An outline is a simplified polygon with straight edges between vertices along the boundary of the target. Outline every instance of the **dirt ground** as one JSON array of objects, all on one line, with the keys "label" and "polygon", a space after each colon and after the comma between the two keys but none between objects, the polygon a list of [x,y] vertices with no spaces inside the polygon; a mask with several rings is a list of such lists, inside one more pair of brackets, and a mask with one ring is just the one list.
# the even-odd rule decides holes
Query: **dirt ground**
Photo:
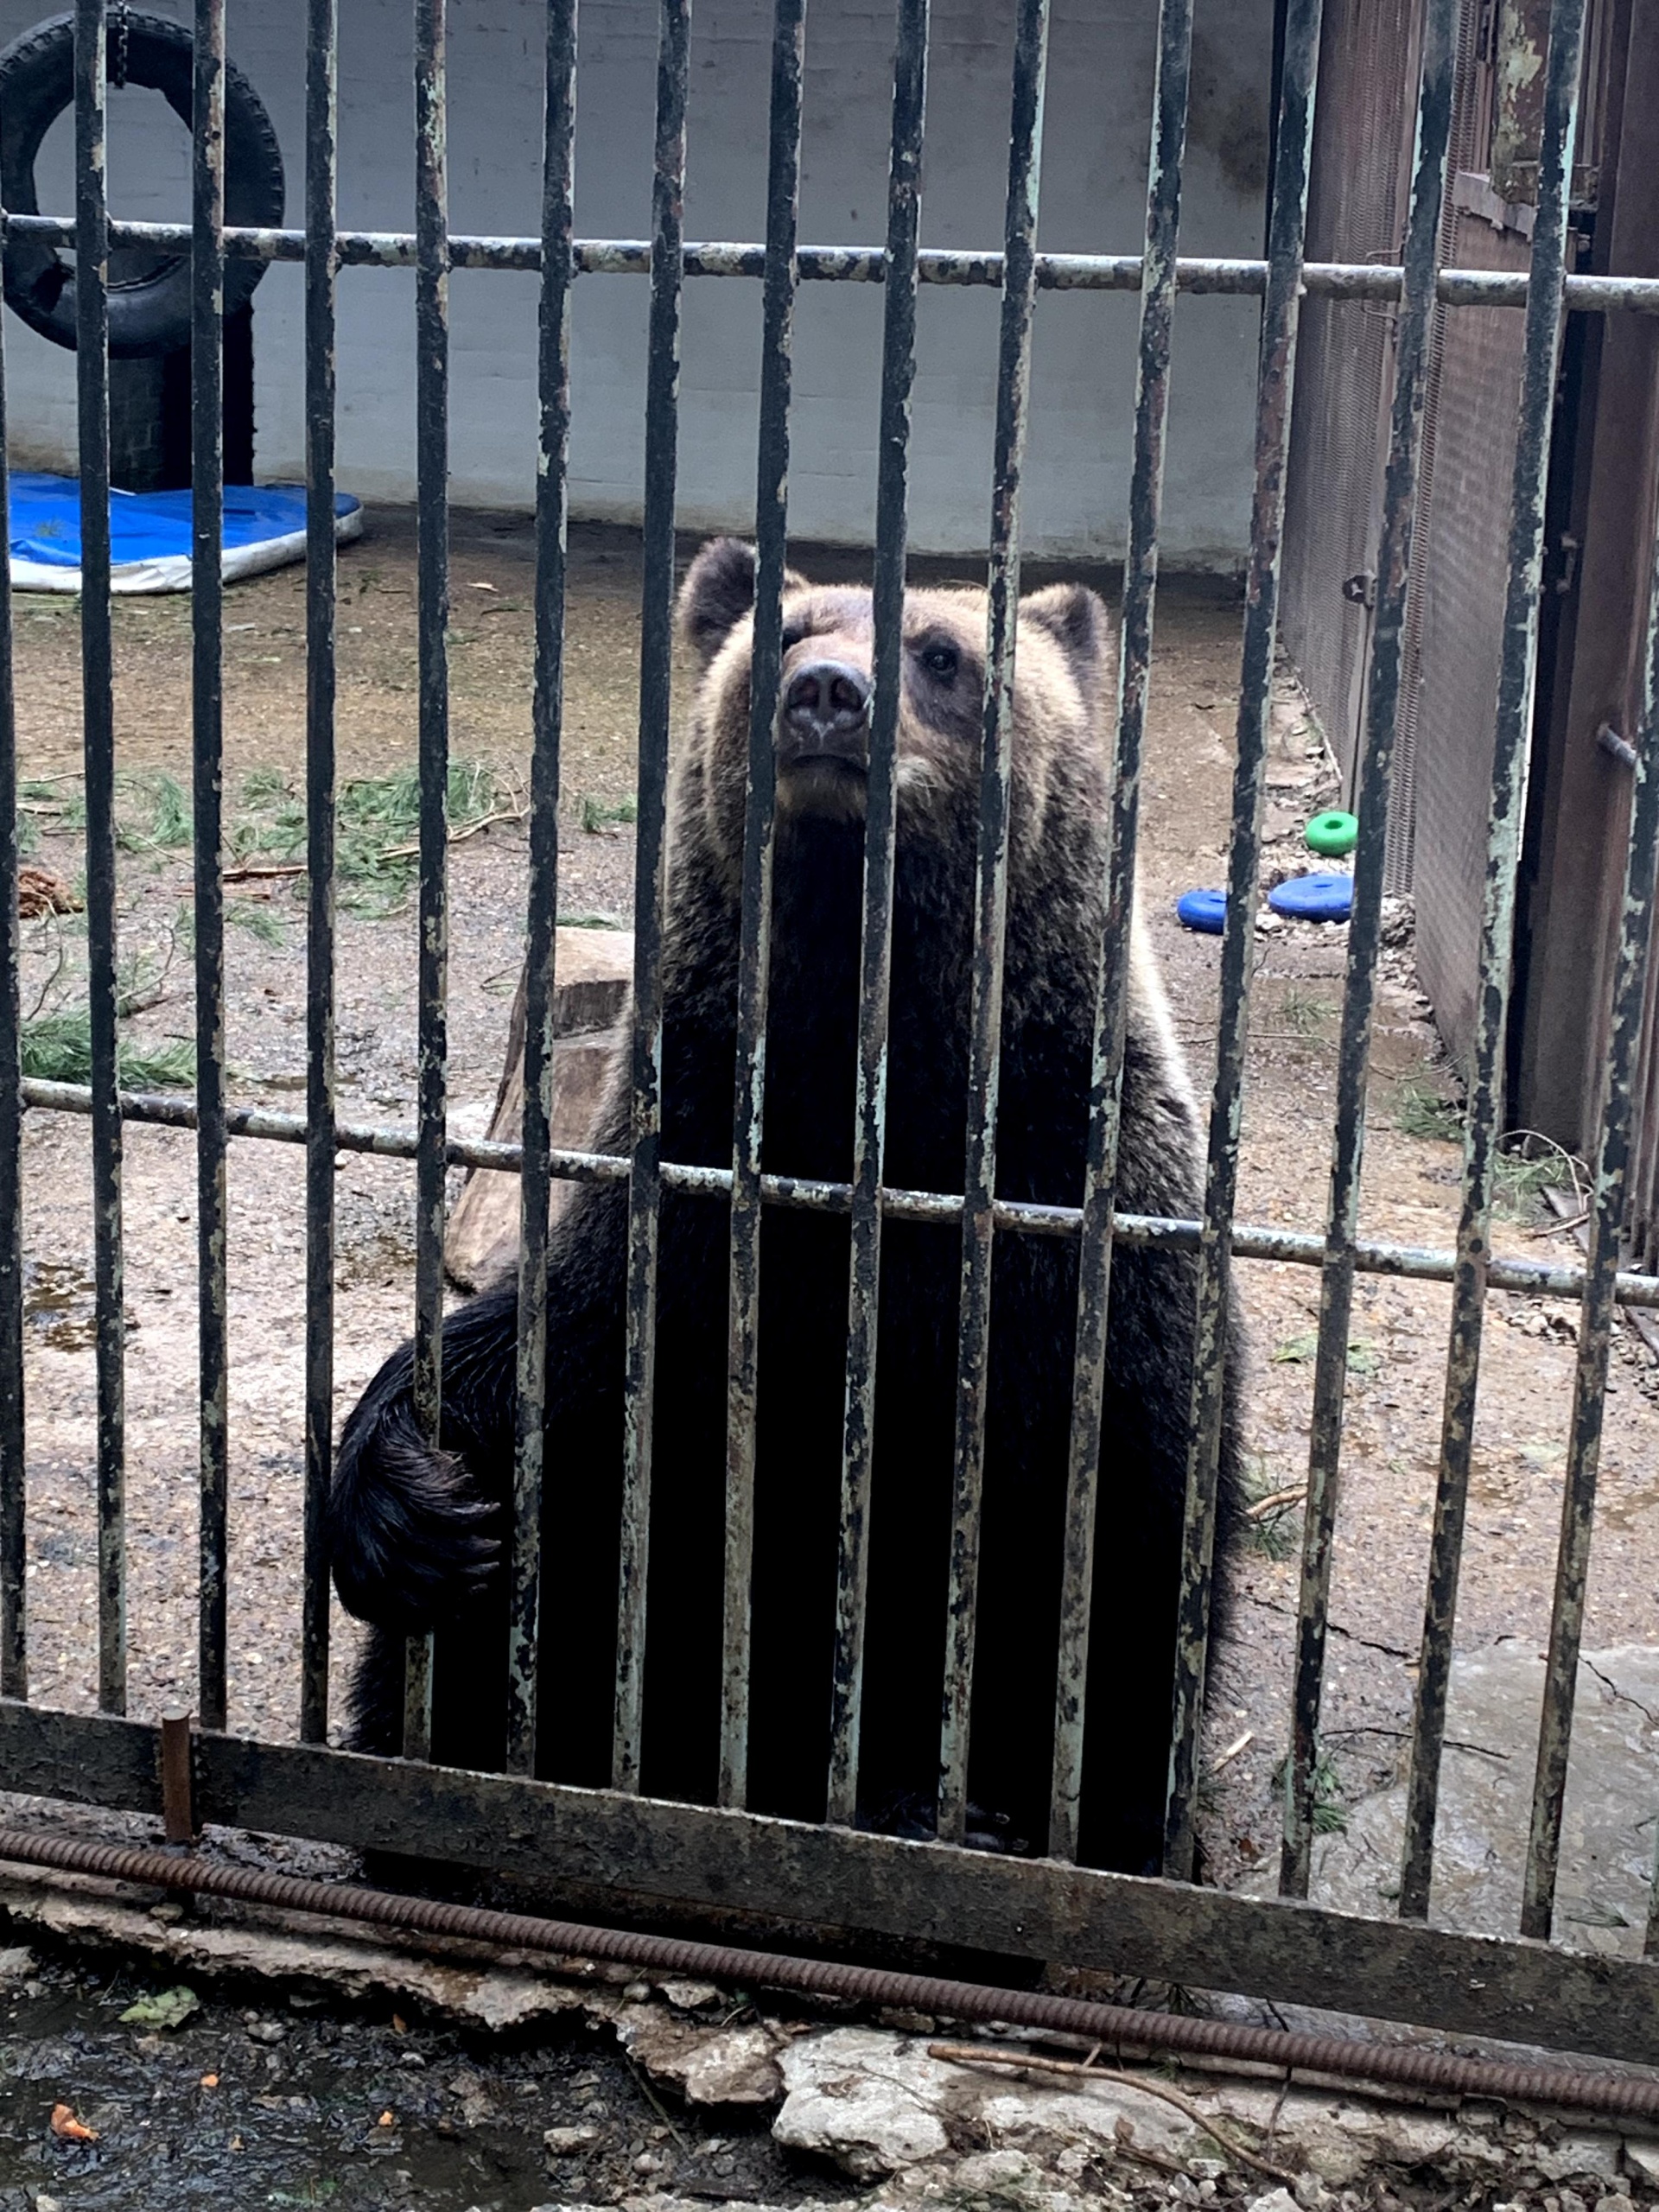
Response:
[{"label": "dirt ground", "polygon": [[[1436,1286],[1362,1276],[1356,1302],[1325,1720],[1330,1756],[1325,1816],[1397,1777],[1404,1749],[1437,1460],[1449,1292]],[[303,1155],[298,1147],[242,1141],[230,1152],[232,1728],[286,1738],[296,1727],[303,1321]],[[146,1716],[193,1701],[195,1632],[194,1151],[188,1135],[130,1126],[125,1155],[130,1711]],[[46,1703],[92,1707],[95,1643],[90,1151],[84,1120],[35,1111],[26,1127],[31,1694]],[[1143,815],[1140,886],[1198,1080],[1208,1076],[1219,941],[1183,931],[1173,912],[1179,891],[1224,880],[1240,612],[1229,589],[1167,579],[1160,594]],[[1573,1370],[1572,1309],[1495,1293],[1489,1307],[1458,1641],[1467,1649],[1546,1637]],[[572,531],[562,913],[627,920],[632,834],[613,817],[633,789],[639,545],[622,531]],[[1325,1205],[1345,931],[1299,924],[1259,937],[1239,1218],[1319,1234]],[[1291,1507],[1235,1562],[1231,1633],[1220,1658],[1205,1837],[1212,1879],[1244,1881],[1277,1853],[1274,1779],[1286,1736],[1300,1518]],[[1427,1009],[1402,951],[1390,954],[1375,1046],[1362,1231],[1411,1245],[1447,1245],[1455,1230],[1460,1154]],[[487,763],[509,796],[528,770],[533,543],[527,519],[458,512],[454,528],[453,755]],[[407,770],[416,747],[413,524],[386,510],[340,557],[340,767],[341,780]],[[502,822],[454,849],[450,1000],[453,1128],[481,1135],[495,1098],[519,952],[524,856],[523,826]],[[234,587],[226,600],[226,819],[232,825],[303,784],[303,576],[297,569]],[[1586,1637],[1590,1648],[1651,1641],[1659,1539],[1659,1417],[1647,1352],[1622,1332],[1615,1358]],[[339,1045],[341,1118],[409,1125],[415,1080],[413,906],[385,890],[340,913]],[[302,1111],[305,975],[302,893],[281,879],[234,887],[227,961],[233,1098]],[[337,1394],[340,1414],[409,1324],[412,1291],[413,1166],[349,1154],[339,1171]],[[1308,1268],[1242,1262],[1253,1482],[1263,1497],[1304,1482],[1319,1279]],[[79,652],[73,602],[18,599],[17,688],[22,775],[58,781],[34,802],[39,861],[74,877],[79,840],[55,804],[79,787]],[[154,804],[156,770],[188,787],[188,601],[124,600],[115,615],[117,741],[131,808]],[[120,858],[123,951],[143,954],[150,1006],[125,1026],[138,1045],[190,1035],[188,848],[142,841]],[[1276,714],[1268,864],[1287,873],[1304,863],[1300,829],[1336,786],[1287,684]],[[25,922],[26,1003],[72,1001],[84,972],[84,931],[72,920]],[[1573,1259],[1577,1248],[1519,1175],[1496,1243],[1518,1256]]]}]

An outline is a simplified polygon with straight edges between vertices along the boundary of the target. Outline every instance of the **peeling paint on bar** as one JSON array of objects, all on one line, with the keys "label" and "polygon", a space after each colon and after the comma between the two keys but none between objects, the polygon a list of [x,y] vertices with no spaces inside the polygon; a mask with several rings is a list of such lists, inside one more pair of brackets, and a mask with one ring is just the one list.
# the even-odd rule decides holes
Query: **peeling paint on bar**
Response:
[{"label": "peeling paint on bar", "polygon": [[[417,913],[417,1152],[413,1397],[416,1419],[427,1441],[436,1449],[441,1434],[447,1101],[448,671],[448,356],[447,100],[444,0],[416,0],[415,8],[416,383],[418,743],[420,796]],[[403,1743],[404,1756],[419,1760],[429,1756],[433,1657],[430,1637],[410,1640]]]},{"label": "peeling paint on bar", "polygon": [[543,203],[543,282],[538,318],[538,442],[536,516],[535,648],[525,959],[520,1239],[514,1414],[514,1474],[508,1609],[506,1763],[510,1770],[533,1774],[536,1758],[543,1514],[546,1463],[545,1425],[550,1124],[554,1094],[554,1025],[566,594],[568,461],[570,423],[570,304],[577,41],[576,2],[549,9],[545,63]]},{"label": "peeling paint on bar", "polygon": [[653,240],[647,373],[635,892],[635,955],[632,1048],[633,1106],[627,1234],[625,1460],[612,1780],[617,1789],[638,1789],[642,1734],[661,1175],[662,1071],[662,963],[673,600],[683,233],[690,0],[660,0],[653,192]]},{"label": "peeling paint on bar", "polygon": [[1220,1004],[1193,1349],[1193,1375],[1164,1866],[1166,1875],[1192,1878],[1230,1319],[1230,1262],[1240,1147],[1271,687],[1321,16],[1321,0],[1289,0],[1284,29],[1280,122],[1270,219],[1269,283],[1263,310],[1255,433],[1255,467],[1236,747],[1227,907],[1220,965]]},{"label": "peeling paint on bar", "polygon": [[1599,1153],[1592,1193],[1557,1567],[1520,1926],[1522,1936],[1548,1940],[1552,1928],[1612,1335],[1616,1318],[1615,1286],[1631,1161],[1643,1026],[1652,949],[1659,826],[1659,542],[1651,553],[1642,709],[1637,746]]},{"label": "peeling paint on bar", "polygon": [[1056,1859],[1075,1859],[1078,1847],[1090,1617],[1116,1206],[1116,1176],[1126,1030],[1141,766],[1150,673],[1164,461],[1170,386],[1173,318],[1192,53],[1192,0],[1161,0],[1147,188],[1147,237],[1136,374],[1135,422],[1119,652],[1111,806],[1091,1059],[1059,1631],[1048,1849]]},{"label": "peeling paint on bar", "polygon": [[228,1228],[226,1153],[223,854],[223,578],[222,224],[224,209],[225,0],[196,0],[194,43],[191,396],[193,829],[197,1126],[197,1254],[200,1395],[199,1708],[205,1727],[226,1726],[228,1604],[229,1362],[226,1255]]},{"label": "peeling paint on bar", "polygon": [[124,1712],[126,1663],[124,1484],[124,1343],[121,1118],[118,1101],[118,1004],[113,724],[109,506],[108,229],[105,172],[105,48],[104,0],[76,0],[74,39],[76,195],[79,238],[76,272],[76,365],[82,546],[79,610],[86,813],[86,887],[92,1065],[97,1426],[99,1704],[110,1713]]},{"label": "peeling paint on bar", "polygon": [[873,602],[873,694],[867,804],[851,1216],[849,1319],[835,1634],[830,1680],[831,1745],[827,1782],[827,1817],[843,1826],[855,1820],[866,1624],[886,1105],[896,797],[896,735],[901,682],[911,398],[914,372],[917,263],[925,110],[929,0],[898,0],[888,194],[888,257],[897,276],[885,297]]},{"label": "peeling paint on bar", "polygon": [[985,680],[982,709],[979,849],[976,868],[956,1423],[938,1832],[940,1840],[960,1844],[965,1835],[989,1363],[1001,1007],[1005,969],[1014,679],[1020,579],[1019,500],[1029,411],[1035,257],[1049,25],[1049,0],[1020,0],[1016,15],[1005,252],[1012,279],[1003,290],[994,454]]},{"label": "peeling paint on bar", "polygon": [[1414,175],[1406,240],[1408,284],[1395,334],[1395,383],[1357,809],[1359,830],[1338,1071],[1337,1116],[1315,1374],[1280,1885],[1283,1895],[1306,1897],[1310,1879],[1319,1728],[1336,1520],[1376,979],[1381,938],[1382,898],[1422,427],[1429,367],[1438,245],[1451,133],[1458,0],[1427,0]]},{"label": "peeling paint on bar", "polygon": [[[1039,290],[1139,291],[1143,280],[1141,255],[1051,254],[1036,256],[1036,282]],[[1304,263],[1301,281],[1306,296],[1385,302],[1402,298],[1405,270],[1396,264]],[[1177,289],[1198,296],[1266,296],[1268,264],[1253,258],[1198,257],[1177,262]],[[1659,312],[1659,278],[1573,276],[1566,280],[1565,303],[1576,313]],[[536,272],[541,266],[541,241],[531,238],[457,233],[448,240],[450,267]],[[1446,269],[1437,278],[1436,297],[1452,305],[1524,308],[1529,278],[1516,272]],[[798,250],[798,274],[804,282],[885,282],[887,257],[880,246],[807,246]],[[1004,279],[1001,252],[931,249],[917,252],[917,280],[927,284],[1000,288]],[[765,246],[758,242],[687,242],[682,249],[683,274],[689,277],[765,278]],[[343,266],[415,267],[418,253],[413,233],[344,231],[337,234],[339,260]],[[577,274],[648,276],[652,266],[649,241],[623,239],[576,240],[573,248]],[[304,258],[303,232],[232,228],[224,232],[226,252],[236,257],[297,263]],[[184,226],[116,221],[108,231],[111,245],[184,251],[191,236]],[[8,228],[43,243],[74,245],[74,221],[61,216],[10,216]]]},{"label": "peeling paint on bar", "polygon": [[755,522],[756,574],[736,1014],[721,1725],[717,1801],[738,1808],[747,1802],[756,1434],[760,1350],[762,1142],[775,801],[775,737],[783,657],[781,603],[785,569],[792,321],[797,283],[795,257],[800,165],[805,0],[777,0],[772,46],[765,284]]},{"label": "peeling paint on bar", "polygon": [[1552,10],[1537,216],[1532,241],[1524,356],[1514,461],[1508,581],[1496,721],[1476,1011],[1440,1465],[1414,1714],[1399,1914],[1423,1919],[1429,1911],[1436,1811],[1474,1426],[1485,1293],[1491,1276],[1491,1216],[1502,1125],[1503,1060],[1510,993],[1516,886],[1524,817],[1528,746],[1531,730],[1547,489],[1562,319],[1561,294],[1568,247],[1568,196],[1586,0],[1555,0]]},{"label": "peeling paint on bar", "polygon": [[[0,1696],[21,1699],[28,1695],[25,1491],[25,1390],[23,1354],[23,1299],[21,1048],[22,1020],[18,877],[20,855],[11,594],[0,594]],[[0,512],[9,512],[9,474],[3,327],[0,326]]]},{"label": "peeling paint on bar", "polygon": [[308,1031],[305,1483],[300,1733],[302,1742],[327,1742],[330,1602],[327,1513],[333,1468],[334,1402],[335,1075],[335,699],[336,696],[335,370],[337,129],[337,0],[308,0],[306,208],[309,245],[305,265],[305,404],[307,452],[307,1027]]}]

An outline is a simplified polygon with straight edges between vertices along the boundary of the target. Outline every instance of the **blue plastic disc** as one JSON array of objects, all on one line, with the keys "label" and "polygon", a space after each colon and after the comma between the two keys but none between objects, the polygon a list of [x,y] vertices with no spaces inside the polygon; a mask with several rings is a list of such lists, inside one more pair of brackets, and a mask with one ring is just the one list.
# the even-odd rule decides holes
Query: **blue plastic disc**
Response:
[{"label": "blue plastic disc", "polygon": [[1194,889],[1182,895],[1177,902],[1177,916],[1186,928],[1208,934],[1221,934],[1224,927],[1226,910],[1226,893],[1215,889]]},{"label": "blue plastic disc", "polygon": [[1345,874],[1314,873],[1288,879],[1271,892],[1268,903],[1273,911],[1286,918],[1325,921],[1347,920],[1351,912],[1354,879]]}]

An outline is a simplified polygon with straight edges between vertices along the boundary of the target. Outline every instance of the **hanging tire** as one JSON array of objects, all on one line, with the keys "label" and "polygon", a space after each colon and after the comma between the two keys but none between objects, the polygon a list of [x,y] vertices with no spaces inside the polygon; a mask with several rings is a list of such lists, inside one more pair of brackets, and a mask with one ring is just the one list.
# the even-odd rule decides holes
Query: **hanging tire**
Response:
[{"label": "hanging tire", "polygon": [[[40,213],[34,169],[46,132],[73,104],[73,16],[67,14],[44,21],[0,52],[0,203],[13,215]],[[234,227],[280,228],[285,209],[285,182],[280,149],[268,114],[245,76],[227,61],[225,73],[226,222]],[[189,341],[191,326],[191,264],[188,255],[173,256],[137,282],[111,284],[108,293],[110,353],[126,358],[169,353]],[[75,274],[54,245],[11,236],[3,256],[4,300],[40,334],[69,349],[76,345]],[[124,72],[121,81],[157,91],[188,130],[193,107],[193,40],[188,27],[151,14],[129,11],[124,27]],[[267,265],[262,261],[232,257],[224,265],[224,312],[230,315],[249,301]],[[118,25],[111,21],[111,49]]]}]

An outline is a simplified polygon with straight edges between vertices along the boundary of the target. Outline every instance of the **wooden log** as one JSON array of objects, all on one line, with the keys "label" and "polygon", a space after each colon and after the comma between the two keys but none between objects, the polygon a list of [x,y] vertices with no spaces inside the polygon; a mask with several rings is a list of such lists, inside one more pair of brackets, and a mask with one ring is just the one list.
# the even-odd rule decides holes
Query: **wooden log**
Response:
[{"label": "wooden log", "polygon": [[[555,1148],[588,1149],[607,1077],[623,1039],[622,1029],[632,976],[633,938],[631,932],[560,928],[556,955],[554,1090],[550,1135]],[[518,1177],[497,1171],[472,1169],[449,1217],[445,1242],[445,1270],[459,1288],[479,1290],[516,1268],[519,1249],[521,1200]],[[491,1141],[518,1143],[522,1134],[525,982],[521,974],[510,1025],[505,1062],[488,1135]],[[574,1185],[554,1182],[549,1217],[556,1221]]]}]

